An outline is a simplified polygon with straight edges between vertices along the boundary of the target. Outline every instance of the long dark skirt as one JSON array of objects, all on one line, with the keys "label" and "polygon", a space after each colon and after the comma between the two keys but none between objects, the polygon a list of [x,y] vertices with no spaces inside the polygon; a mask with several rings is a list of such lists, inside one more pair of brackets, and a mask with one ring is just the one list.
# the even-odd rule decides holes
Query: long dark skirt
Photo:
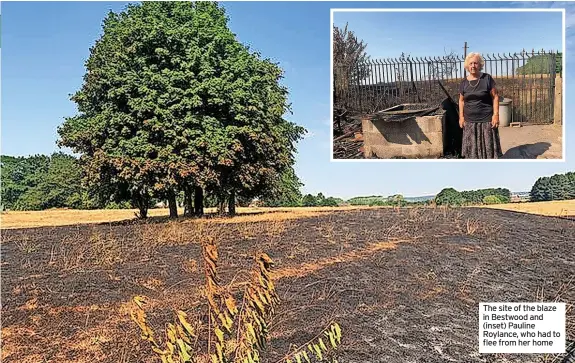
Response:
[{"label": "long dark skirt", "polygon": [[503,154],[502,153],[498,128],[491,128],[491,122],[479,122],[475,123],[471,122],[466,122],[463,129],[462,152],[462,156],[467,159],[497,159],[502,158]]}]

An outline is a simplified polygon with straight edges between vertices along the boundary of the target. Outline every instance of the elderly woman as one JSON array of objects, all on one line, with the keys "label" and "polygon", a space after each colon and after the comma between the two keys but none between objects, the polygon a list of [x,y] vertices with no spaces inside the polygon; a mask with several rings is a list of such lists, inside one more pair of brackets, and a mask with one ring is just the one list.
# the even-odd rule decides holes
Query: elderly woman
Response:
[{"label": "elderly woman", "polygon": [[500,141],[498,130],[499,122],[499,98],[494,79],[489,74],[481,72],[485,62],[482,56],[478,53],[471,53],[466,56],[464,65],[469,74],[461,83],[459,89],[459,125],[463,128],[462,157],[470,159],[496,159],[502,157]]}]

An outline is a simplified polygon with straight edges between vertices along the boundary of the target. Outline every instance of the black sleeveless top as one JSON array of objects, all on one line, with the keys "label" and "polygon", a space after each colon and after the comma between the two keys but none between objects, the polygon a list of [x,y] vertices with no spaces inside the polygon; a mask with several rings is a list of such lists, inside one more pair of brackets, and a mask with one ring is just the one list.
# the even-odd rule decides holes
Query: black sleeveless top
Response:
[{"label": "black sleeveless top", "polygon": [[495,84],[494,80],[488,73],[482,73],[478,80],[469,81],[465,78],[461,83],[459,89],[459,93],[464,97],[464,104],[463,115],[466,122],[490,122],[493,115],[493,99],[490,93]]}]

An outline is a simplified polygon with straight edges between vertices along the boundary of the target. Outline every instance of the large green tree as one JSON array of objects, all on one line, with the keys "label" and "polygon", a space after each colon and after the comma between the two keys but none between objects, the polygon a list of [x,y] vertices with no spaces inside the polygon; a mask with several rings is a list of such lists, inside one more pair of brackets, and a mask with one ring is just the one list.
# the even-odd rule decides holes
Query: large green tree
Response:
[{"label": "large green tree", "polygon": [[190,209],[193,191],[195,213],[202,214],[204,193],[217,195],[222,211],[227,200],[232,215],[235,209],[235,196],[261,193],[269,182],[294,164],[295,143],[305,131],[282,117],[288,109],[286,88],[279,83],[283,73],[278,65],[252,52],[238,41],[227,25],[228,21],[223,8],[212,2],[145,2],[137,5],[130,5],[121,14],[109,13],[103,23],[103,35],[91,49],[83,86],[71,99],[78,104],[79,114],[66,119],[59,131],[61,137],[60,144],[80,153],[90,181],[99,190],[111,193],[117,198],[131,198],[140,210],[140,215],[144,218],[153,196],[170,201],[171,216],[177,215],[175,204],[177,192],[182,189],[185,193],[186,209]]},{"label": "large green tree", "polygon": [[274,207],[296,207],[302,205],[302,195],[300,190],[303,185],[295,172],[293,168],[289,168],[278,176],[270,185],[270,186],[262,196],[262,201],[265,206]]},{"label": "large green tree", "polygon": [[459,206],[463,204],[464,200],[460,192],[459,192],[453,188],[445,188],[439,192],[435,198],[436,204],[439,205],[446,205]]},{"label": "large green tree", "polygon": [[575,199],[575,172],[569,172],[564,174],[556,174],[550,177],[541,177],[537,179],[530,192],[530,199],[533,201],[547,201],[556,200]]}]

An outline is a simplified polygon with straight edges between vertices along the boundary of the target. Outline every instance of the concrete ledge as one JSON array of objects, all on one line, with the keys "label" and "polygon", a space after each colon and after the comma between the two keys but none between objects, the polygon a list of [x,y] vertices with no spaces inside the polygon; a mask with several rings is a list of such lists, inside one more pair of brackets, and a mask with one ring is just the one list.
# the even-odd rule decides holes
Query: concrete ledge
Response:
[{"label": "concrete ledge", "polygon": [[430,116],[413,117],[401,122],[389,122],[382,119],[362,119],[362,130],[364,138],[364,157],[369,158],[374,157],[386,159],[397,158],[440,158],[443,154],[443,126],[442,115]]}]

